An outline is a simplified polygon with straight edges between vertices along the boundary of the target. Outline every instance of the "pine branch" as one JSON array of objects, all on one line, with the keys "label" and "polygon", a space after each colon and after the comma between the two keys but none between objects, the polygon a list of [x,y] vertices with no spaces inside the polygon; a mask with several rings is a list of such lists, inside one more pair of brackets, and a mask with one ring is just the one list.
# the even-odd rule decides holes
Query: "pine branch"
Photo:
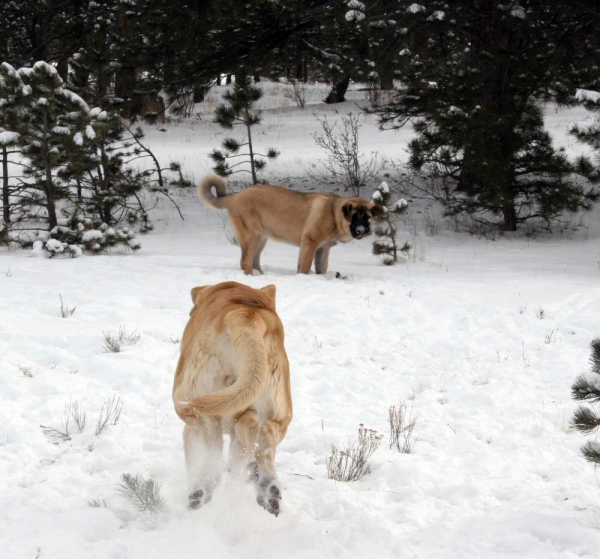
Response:
[{"label": "pine branch", "polygon": [[585,376],[581,375],[576,379],[571,388],[571,395],[574,400],[585,400],[591,402],[600,402],[600,388],[595,383],[591,383]]},{"label": "pine branch", "polygon": [[600,465],[600,444],[596,441],[587,441],[581,448],[581,453],[585,459],[597,465]]},{"label": "pine branch", "polygon": [[594,374],[600,375],[600,338],[595,338],[591,343],[591,348],[592,352],[590,358],[591,367]]},{"label": "pine branch", "polygon": [[592,409],[581,405],[575,412],[571,421],[571,426],[584,433],[585,434],[593,434],[600,426],[600,416],[595,413]]}]

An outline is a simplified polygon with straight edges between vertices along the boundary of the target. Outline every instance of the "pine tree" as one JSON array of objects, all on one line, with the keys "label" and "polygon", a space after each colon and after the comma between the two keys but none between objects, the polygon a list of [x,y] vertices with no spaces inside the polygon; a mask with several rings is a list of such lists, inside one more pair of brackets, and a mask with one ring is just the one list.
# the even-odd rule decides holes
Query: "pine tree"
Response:
[{"label": "pine tree", "polygon": [[[578,377],[572,387],[572,396],[575,400],[587,402],[591,404],[597,404],[600,400],[600,338],[592,341],[591,346],[591,354],[590,358],[591,374],[587,376],[583,375]],[[595,412],[591,407],[583,406],[579,406],[574,415],[571,421],[572,426],[586,435],[594,433],[600,428],[600,414]],[[600,443],[597,441],[588,441],[582,446],[581,451],[586,460],[600,466]]]},{"label": "pine tree", "polygon": [[0,239],[5,240],[11,223],[15,218],[11,198],[17,188],[14,183],[15,177],[11,177],[9,173],[9,164],[11,160],[11,156],[16,154],[20,151],[18,147],[19,134],[15,131],[19,118],[19,106],[22,101],[23,91],[22,84],[15,69],[7,63],[3,63],[0,67],[0,160],[2,176],[2,227],[0,231]]},{"label": "pine tree", "polygon": [[373,243],[373,254],[381,257],[383,265],[394,265],[398,260],[398,253],[402,253],[407,254],[412,247],[406,242],[401,246],[398,246],[396,221],[397,217],[405,212],[408,206],[406,200],[400,199],[392,204],[391,199],[391,193],[387,182],[382,182],[372,195],[372,200],[375,204],[385,206],[386,212],[382,217],[379,224],[375,226],[374,231],[377,238]]},{"label": "pine tree", "polygon": [[579,90],[576,95],[576,99],[582,103],[589,112],[599,114],[593,123],[577,124],[573,126],[570,132],[574,136],[580,141],[590,145],[596,152],[600,152],[600,93],[597,91],[583,90]]},{"label": "pine tree", "polygon": [[448,196],[440,199],[449,214],[467,213],[478,221],[500,225],[506,231],[515,230],[518,224],[533,218],[541,218],[549,223],[564,212],[590,208],[599,193],[583,179],[599,179],[587,158],[570,161],[562,151],[553,147],[549,134],[544,129],[540,100],[552,100],[564,105],[572,104],[575,89],[598,81],[598,68],[589,63],[600,54],[596,20],[589,15],[597,11],[594,2],[573,3],[565,0],[544,3],[531,0],[501,4],[486,2],[432,0],[426,6],[406,0],[393,3],[366,1],[361,25],[370,42],[370,57],[376,72],[382,65],[382,53],[388,55],[384,62],[394,61],[394,74],[402,85],[391,100],[383,100],[373,108],[384,128],[397,128],[411,121],[418,136],[409,144],[411,168],[453,183]]},{"label": "pine tree", "polygon": [[19,134],[18,141],[27,164],[24,173],[24,180],[32,193],[28,204],[44,209],[45,215],[38,216],[47,220],[49,229],[53,228],[58,224],[57,203],[69,197],[71,165],[85,167],[90,160],[83,145],[94,138],[95,134],[89,120],[89,107],[79,96],[67,89],[54,67],[40,60],[31,68],[22,68],[17,72],[11,67],[11,77],[18,80],[21,93],[18,105],[14,107],[14,112],[18,117],[9,131]]},{"label": "pine tree", "polygon": [[[238,172],[248,172],[247,169],[233,170],[237,167],[249,164],[252,178],[252,184],[258,184],[258,175],[266,166],[266,160],[258,157],[264,157],[270,160],[275,159],[280,153],[274,148],[269,148],[266,154],[256,153],[252,140],[251,128],[261,122],[261,111],[252,109],[256,102],[262,97],[263,93],[261,89],[253,85],[250,77],[244,69],[238,71],[233,89],[224,93],[224,98],[227,103],[218,106],[215,111],[215,122],[227,129],[231,129],[237,125],[243,125],[248,140],[242,143],[233,138],[225,138],[222,143],[223,151],[215,149],[210,155],[215,164],[214,171],[220,175],[225,177]],[[229,164],[228,160],[242,156],[242,159],[233,164]],[[240,153],[240,149],[245,148],[248,150]]]}]

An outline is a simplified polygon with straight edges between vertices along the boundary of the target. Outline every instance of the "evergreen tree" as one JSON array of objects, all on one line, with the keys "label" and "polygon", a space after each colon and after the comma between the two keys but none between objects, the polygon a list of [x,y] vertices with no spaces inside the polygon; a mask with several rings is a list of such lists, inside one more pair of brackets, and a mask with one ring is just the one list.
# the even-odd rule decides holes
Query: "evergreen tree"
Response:
[{"label": "evergreen tree", "polygon": [[592,113],[599,113],[594,122],[587,124],[577,124],[571,128],[571,132],[577,139],[591,146],[596,152],[600,152],[600,92],[595,91],[585,90],[579,90],[576,95],[576,99],[584,104],[585,108]]},{"label": "evergreen tree", "polygon": [[[210,155],[215,164],[214,171],[224,177],[239,172],[248,172],[247,169],[233,170],[237,167],[249,164],[253,183],[258,185],[258,175],[266,165],[266,160],[258,157],[265,157],[271,160],[276,158],[280,153],[274,148],[269,148],[266,154],[256,153],[252,140],[251,128],[261,122],[261,114],[259,110],[253,110],[254,104],[262,97],[263,93],[261,89],[253,85],[250,77],[243,68],[242,70],[238,71],[233,89],[224,93],[224,98],[227,103],[217,106],[215,113],[215,122],[227,129],[231,129],[238,124],[244,126],[247,138],[247,142],[240,142],[233,138],[225,138],[222,143],[223,151],[215,149]],[[228,160],[242,156],[242,159],[233,164],[229,164]],[[247,150],[240,153],[240,149],[247,147]]]},{"label": "evergreen tree", "polygon": [[66,88],[56,69],[43,61],[39,61],[31,68],[22,68],[17,72],[10,66],[8,71],[13,79],[18,80],[21,93],[17,103],[13,108],[14,114],[19,117],[13,121],[10,131],[18,134],[18,142],[28,164],[24,172],[24,179],[32,194],[28,204],[44,209],[45,215],[39,216],[46,219],[50,230],[58,224],[57,203],[69,197],[70,179],[72,175],[71,168],[74,164],[84,169],[89,161],[84,145],[96,136],[89,120],[89,107],[79,96]]},{"label": "evergreen tree", "polygon": [[374,231],[377,238],[373,243],[373,254],[381,257],[383,265],[394,265],[398,260],[398,252],[407,254],[412,247],[406,242],[400,247],[397,241],[397,230],[396,223],[397,217],[405,212],[408,206],[406,200],[400,199],[392,204],[390,188],[386,182],[382,182],[372,195],[372,201],[376,204],[383,206],[387,212],[379,219],[380,223],[375,226]]},{"label": "evergreen tree", "polygon": [[[572,396],[575,400],[587,402],[591,404],[597,404],[600,400],[600,339],[594,339],[591,344],[591,354],[590,358],[591,374],[587,376],[583,375],[578,377],[572,387]],[[600,426],[600,414],[596,413],[591,407],[583,406],[579,406],[574,415],[571,422],[572,426],[586,435],[596,432]],[[600,443],[597,441],[587,441],[581,449],[581,451],[586,460],[590,461],[596,465],[600,465]]]},{"label": "evergreen tree", "polygon": [[574,89],[597,82],[599,69],[588,62],[600,53],[595,20],[590,15],[596,10],[592,1],[574,3],[563,0],[545,3],[532,0],[502,4],[461,0],[450,3],[439,0],[431,0],[426,6],[403,0],[391,5],[374,1],[366,1],[361,25],[370,42],[370,56],[376,72],[381,64],[381,53],[388,53],[386,64],[394,59],[394,75],[403,84],[390,101],[383,100],[372,109],[380,116],[382,128],[397,128],[411,121],[418,135],[409,145],[411,167],[435,177],[441,177],[454,184],[442,201],[449,214],[468,213],[476,220],[501,225],[505,231],[515,230],[519,222],[538,217],[550,222],[563,212],[590,208],[599,193],[580,178],[598,180],[593,168],[586,157],[570,162],[563,152],[554,148],[549,135],[544,129],[540,100],[553,100],[562,105],[572,104]]},{"label": "evergreen tree", "polygon": [[12,208],[11,197],[15,190],[14,177],[9,176],[9,163],[11,163],[11,157],[20,151],[18,147],[19,134],[14,131],[19,119],[19,108],[23,94],[22,82],[14,68],[7,63],[3,63],[0,67],[0,159],[2,178],[2,227],[0,231],[0,239],[4,239],[7,235],[9,226],[14,219]]}]

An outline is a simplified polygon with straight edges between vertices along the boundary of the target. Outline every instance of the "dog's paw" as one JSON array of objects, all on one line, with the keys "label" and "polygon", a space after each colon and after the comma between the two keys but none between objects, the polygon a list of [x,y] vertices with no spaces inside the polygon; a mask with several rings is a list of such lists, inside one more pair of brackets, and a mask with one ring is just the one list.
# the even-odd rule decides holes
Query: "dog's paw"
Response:
[{"label": "dog's paw", "polygon": [[200,488],[191,492],[188,497],[189,502],[188,503],[188,508],[195,510],[206,504],[211,501],[212,497],[211,491],[207,488],[202,489]]},{"label": "dog's paw", "polygon": [[280,509],[280,504],[282,493],[279,486],[279,482],[276,478],[269,476],[264,476],[257,482],[257,489],[258,493],[257,498],[257,503],[264,508],[270,513],[278,516]]}]

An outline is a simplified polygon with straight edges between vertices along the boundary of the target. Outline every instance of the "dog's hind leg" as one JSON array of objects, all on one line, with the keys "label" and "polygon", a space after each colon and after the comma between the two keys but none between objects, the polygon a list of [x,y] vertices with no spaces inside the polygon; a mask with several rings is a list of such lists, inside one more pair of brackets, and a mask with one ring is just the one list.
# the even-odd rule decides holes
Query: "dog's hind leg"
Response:
[{"label": "dog's hind leg", "polygon": [[242,475],[249,465],[255,458],[255,449],[256,441],[259,429],[259,424],[257,412],[250,408],[235,419],[230,431],[229,468],[232,473],[238,476]]},{"label": "dog's hind leg", "polygon": [[221,471],[221,466],[223,439],[221,423],[220,419],[206,417],[196,426],[185,425],[183,434],[185,455],[189,486],[189,507],[195,509],[210,501],[212,497],[212,492],[218,481]]},{"label": "dog's hind leg", "polygon": [[252,275],[253,266],[255,261],[255,257],[261,245],[261,237],[257,236],[254,236],[245,238],[241,246],[242,251],[241,262],[241,267],[246,275]]},{"label": "dog's hind leg", "polygon": [[261,427],[258,436],[258,447],[256,453],[256,464],[257,502],[269,512],[277,516],[280,510],[281,490],[280,483],[277,476],[274,463],[277,446],[286,434],[287,426],[282,421],[268,420]]},{"label": "dog's hind leg", "polygon": [[268,238],[264,237],[261,241],[261,242],[257,251],[254,257],[253,264],[253,269],[257,270],[258,272],[262,274],[263,272],[261,267],[260,260],[261,254],[267,242]]}]

